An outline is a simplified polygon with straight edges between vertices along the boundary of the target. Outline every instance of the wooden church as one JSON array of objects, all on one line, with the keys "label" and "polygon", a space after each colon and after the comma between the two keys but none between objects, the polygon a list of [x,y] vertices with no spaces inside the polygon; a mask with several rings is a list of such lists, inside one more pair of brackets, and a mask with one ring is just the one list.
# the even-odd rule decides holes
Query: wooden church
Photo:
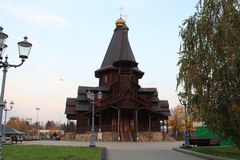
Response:
[{"label": "wooden church", "polygon": [[128,32],[129,30],[124,19],[120,18],[116,22],[116,27],[101,66],[98,70],[95,71],[95,77],[99,79],[99,86],[95,87],[83,86],[78,86],[78,94],[76,98],[67,98],[65,112],[66,116],[68,120],[76,120],[75,136],[81,137],[80,140],[83,140],[84,135],[89,137],[91,129],[92,106],[88,100],[86,94],[89,90],[97,94],[100,90],[103,95],[99,103],[95,105],[94,114],[95,120],[94,122],[96,134],[100,128],[103,135],[103,141],[144,141],[144,136],[148,138],[153,138],[155,133],[159,133],[163,132],[163,127],[162,127],[170,115],[168,100],[159,100],[158,93],[156,88],[144,88],[139,85],[139,80],[143,77],[144,73],[138,68],[138,64],[135,59],[128,38]]}]

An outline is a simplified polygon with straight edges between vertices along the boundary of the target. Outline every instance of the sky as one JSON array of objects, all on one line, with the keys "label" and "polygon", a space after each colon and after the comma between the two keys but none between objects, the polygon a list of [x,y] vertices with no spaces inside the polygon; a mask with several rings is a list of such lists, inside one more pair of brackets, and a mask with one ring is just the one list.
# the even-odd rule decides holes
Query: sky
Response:
[{"label": "sky", "polygon": [[[94,71],[100,68],[102,62],[109,44],[115,28],[115,21],[120,17],[120,13],[126,14],[125,20],[129,28],[129,40],[136,60],[139,64],[138,67],[145,73],[143,77],[138,83],[143,87],[157,87],[160,100],[168,100],[170,108],[176,107],[179,103],[177,96],[176,83],[176,79],[178,72],[177,62],[180,43],[179,30],[183,20],[187,18],[195,12],[195,6],[198,0],[86,0],[43,0],[39,1],[25,0],[0,0],[0,25],[4,28],[3,32],[9,36],[6,42],[8,47],[5,53],[8,55],[10,64],[19,64],[17,43],[22,40],[26,34],[33,46],[29,57],[21,67],[17,68],[10,68],[8,71],[4,97],[9,103],[12,99],[15,105],[12,111],[8,112],[8,118],[14,116],[22,118],[31,118],[34,123],[37,119],[37,112],[36,107],[40,108],[38,115],[38,121],[45,123],[49,120],[53,120],[62,123],[66,122],[65,107],[67,97],[76,97],[78,86],[98,86],[98,80],[94,75]],[[2,76],[0,73],[0,80]]]}]

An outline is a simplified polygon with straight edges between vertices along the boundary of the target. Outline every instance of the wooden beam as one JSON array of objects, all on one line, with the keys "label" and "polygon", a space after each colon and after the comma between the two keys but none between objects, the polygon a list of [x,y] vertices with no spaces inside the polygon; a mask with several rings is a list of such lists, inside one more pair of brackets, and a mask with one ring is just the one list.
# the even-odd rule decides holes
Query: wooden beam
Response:
[{"label": "wooden beam", "polygon": [[111,107],[115,109],[119,109],[116,107],[111,105],[110,107]]},{"label": "wooden beam", "polygon": [[100,125],[99,123],[100,126],[100,130],[102,127],[102,111],[100,111]]},{"label": "wooden beam", "polygon": [[121,111],[122,110],[118,109],[118,139],[120,136],[120,119]]},{"label": "wooden beam", "polygon": [[91,120],[90,115],[89,113],[88,123],[88,127],[90,127],[90,118]]},{"label": "wooden beam", "polygon": [[138,110],[136,108],[135,113],[135,122],[136,124],[135,123],[136,127],[136,134],[138,131]]},{"label": "wooden beam", "polygon": [[149,131],[149,137],[150,139],[151,126],[151,117],[150,112],[148,112],[149,122],[149,128],[148,133]]},{"label": "wooden beam", "polygon": [[162,140],[165,140],[165,129],[164,131],[165,120],[163,120],[163,126],[162,124],[163,131],[163,135]]},{"label": "wooden beam", "polygon": [[167,130],[167,134],[169,132],[168,127],[169,123],[168,125],[168,119],[167,121],[167,126],[166,124]]},{"label": "wooden beam", "polygon": [[136,137],[135,136],[136,139],[134,140],[138,141],[138,137],[137,139],[138,135],[138,110],[136,108],[135,113],[135,121],[136,131],[136,135],[135,133]]}]

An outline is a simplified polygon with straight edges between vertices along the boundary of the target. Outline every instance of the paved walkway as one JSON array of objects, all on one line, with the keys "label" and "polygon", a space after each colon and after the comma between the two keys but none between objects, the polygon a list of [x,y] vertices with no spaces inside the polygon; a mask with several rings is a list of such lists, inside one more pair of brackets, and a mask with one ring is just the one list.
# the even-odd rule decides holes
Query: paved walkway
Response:
[{"label": "paved walkway", "polygon": [[143,151],[135,150],[109,150],[108,153],[107,160],[203,160],[203,159],[193,156],[175,151],[171,150],[141,150]]},{"label": "paved walkway", "polygon": [[[96,142],[97,147],[106,147],[108,151],[107,152],[107,160],[203,160],[203,159],[186,154],[172,150],[173,147],[177,147],[181,146],[183,142],[128,142],[120,142],[122,143],[116,142]],[[30,145],[36,144],[43,145],[49,145],[68,146],[89,146],[89,142],[69,141],[24,141],[23,144]]]}]

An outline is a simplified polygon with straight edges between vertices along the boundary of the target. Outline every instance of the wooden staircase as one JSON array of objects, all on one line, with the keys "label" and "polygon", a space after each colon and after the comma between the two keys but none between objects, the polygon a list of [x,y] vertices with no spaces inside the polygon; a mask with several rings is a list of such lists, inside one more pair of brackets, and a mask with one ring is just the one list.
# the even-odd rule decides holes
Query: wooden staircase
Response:
[{"label": "wooden staircase", "polygon": [[133,140],[130,132],[121,132],[122,136],[121,135],[122,139],[122,142],[133,142]]}]

